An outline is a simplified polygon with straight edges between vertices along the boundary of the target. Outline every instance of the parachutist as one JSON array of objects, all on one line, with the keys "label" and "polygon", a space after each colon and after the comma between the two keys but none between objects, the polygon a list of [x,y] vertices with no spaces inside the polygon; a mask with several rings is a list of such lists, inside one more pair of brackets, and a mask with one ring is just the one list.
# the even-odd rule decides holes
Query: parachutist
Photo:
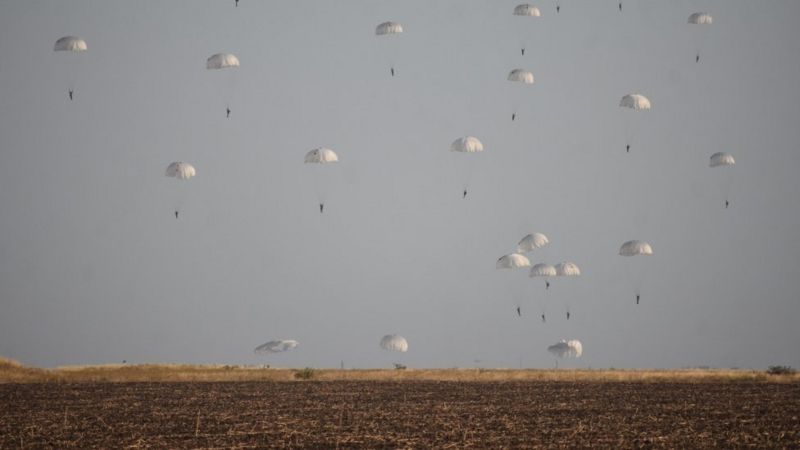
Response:
[{"label": "parachutist", "polygon": [[640,301],[640,296],[638,293],[636,296],[636,304],[638,305]]},{"label": "parachutist", "polygon": [[319,207],[320,211],[320,213],[323,213],[324,205],[325,204],[320,203]]},{"label": "parachutist", "polygon": [[512,121],[516,120],[515,119],[516,114],[514,113],[512,113]]},{"label": "parachutist", "polygon": [[174,214],[175,214],[175,218],[178,219],[179,214],[180,213],[176,210]]},{"label": "parachutist", "polygon": [[73,93],[74,93],[72,89],[71,88],[68,92],[69,98],[71,100],[73,100]]},{"label": "parachutist", "polygon": [[239,0],[235,0],[235,7],[238,7]]},{"label": "parachutist", "polygon": [[463,199],[465,199],[467,195],[467,191],[466,188],[463,192],[462,200]]},{"label": "parachutist", "polygon": [[230,116],[231,111],[229,107],[227,108],[226,109],[226,118],[229,118]]},{"label": "parachutist", "polygon": [[727,199],[725,202],[725,207],[727,210],[729,206],[729,202]]},{"label": "parachutist", "polygon": [[700,56],[698,53],[696,56],[696,63],[699,63]]},{"label": "parachutist", "polygon": [[545,323],[546,323],[546,318],[544,312],[541,316],[542,322]]},{"label": "parachutist", "polygon": [[526,49],[522,48],[521,51],[522,56],[524,56],[525,52],[525,50]]},{"label": "parachutist", "polygon": [[394,68],[391,68],[390,71],[392,77],[396,76],[395,75],[395,71]]},{"label": "parachutist", "polygon": [[568,311],[567,310],[566,315],[567,320],[571,319],[570,318],[570,312]]},{"label": "parachutist", "polygon": [[516,309],[518,316],[522,317],[521,316],[521,308],[518,306]]},{"label": "parachutist", "polygon": [[626,153],[629,153],[630,149],[630,145],[628,145],[630,144],[626,145]]},{"label": "parachutist", "polygon": [[618,6],[619,6],[619,10],[621,13],[622,9],[622,2],[620,2]]},{"label": "parachutist", "polygon": [[549,290],[550,285],[549,281],[546,281],[546,290]]},{"label": "parachutist", "polygon": [[560,5],[559,6],[558,4],[556,9],[558,14],[560,11]]}]

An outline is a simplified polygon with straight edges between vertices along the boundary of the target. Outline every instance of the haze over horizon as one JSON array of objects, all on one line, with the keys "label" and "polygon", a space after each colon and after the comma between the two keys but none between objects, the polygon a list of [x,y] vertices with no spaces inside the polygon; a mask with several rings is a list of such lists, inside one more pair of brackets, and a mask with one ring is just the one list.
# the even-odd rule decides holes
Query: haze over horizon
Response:
[{"label": "haze over horizon", "polygon": [[[558,363],[560,367],[764,367],[775,364],[800,366],[800,126],[800,2],[694,1],[625,1],[621,14],[615,1],[563,0],[559,15],[552,0],[535,3],[543,12],[527,29],[511,13],[518,0],[324,2],[194,1],[153,2],[36,0],[0,3],[0,354],[33,365],[171,362],[327,367],[389,367],[396,361],[412,367],[553,367],[547,347],[561,339],[580,339],[584,356]],[[531,263],[573,261],[581,267],[581,277],[553,280],[548,292],[542,280],[494,269],[497,258],[514,250],[520,238],[534,231],[548,235],[551,244],[531,255]],[[655,255],[646,259],[641,304],[635,305],[629,268],[638,262],[618,256],[619,245],[632,238],[651,242]],[[631,152],[625,153],[626,117],[619,98],[635,91],[648,96],[654,106],[633,121]],[[320,180],[302,158],[315,147],[334,148],[341,161]],[[221,51],[236,54],[242,65],[228,74],[205,70],[206,58]],[[466,134],[480,138],[486,150],[479,155],[452,155],[450,142]],[[267,358],[253,354],[254,347],[274,339],[297,339],[299,347]],[[65,56],[52,51],[56,39],[76,35],[88,43],[86,54]],[[192,162],[198,175],[185,183],[163,176],[172,161]],[[734,154],[737,165],[724,176],[708,167],[709,156],[720,151]],[[408,339],[408,353],[387,353],[377,346],[382,336],[395,333]],[[374,35],[375,26],[389,19],[403,24],[404,34],[383,39]],[[715,22],[700,34],[685,22],[697,10],[712,14]],[[536,81],[528,87],[505,81],[512,68],[532,70]],[[461,199],[465,172],[457,156],[473,156],[467,199]],[[325,190],[325,214],[318,212],[317,187]],[[730,184],[730,208],[724,209],[726,175]]]}]

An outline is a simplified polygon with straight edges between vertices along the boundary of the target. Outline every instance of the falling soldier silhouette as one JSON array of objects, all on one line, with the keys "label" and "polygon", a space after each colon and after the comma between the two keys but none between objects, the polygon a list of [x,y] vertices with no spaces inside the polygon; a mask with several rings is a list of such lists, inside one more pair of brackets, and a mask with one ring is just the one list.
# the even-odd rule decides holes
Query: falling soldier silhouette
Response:
[{"label": "falling soldier silhouette", "polygon": [[230,116],[231,111],[229,107],[227,107],[226,110],[226,118],[229,118]]},{"label": "falling soldier silhouette", "polygon": [[519,317],[521,317],[521,308],[518,306],[516,309],[516,311]]},{"label": "falling soldier silhouette", "polygon": [[571,319],[570,318],[570,312],[568,311],[567,310],[566,315],[567,320]]},{"label": "falling soldier silhouette", "polygon": [[525,50],[526,49],[522,48],[521,51],[522,56],[524,56],[525,52]]},{"label": "falling soldier silhouette", "polygon": [[463,192],[462,200],[463,199],[465,199],[467,195],[467,191],[466,188]]},{"label": "falling soldier silhouette", "polygon": [[542,322],[545,323],[546,323],[546,318],[544,312],[541,316]]},{"label": "falling soldier silhouette", "polygon": [[549,281],[546,280],[546,290],[550,290],[549,289],[550,284]]},{"label": "falling soldier silhouette", "polygon": [[727,199],[725,202],[725,207],[727,210],[729,206],[729,202]]},{"label": "falling soldier silhouette", "polygon": [[557,6],[556,10],[557,8],[557,13],[561,12],[560,11],[560,5],[557,5]]},{"label": "falling soldier silhouette", "polygon": [[323,213],[324,205],[323,203],[320,203],[319,207],[320,211],[320,213]]},{"label": "falling soldier silhouette", "polygon": [[622,9],[622,2],[620,2],[619,5],[619,10],[621,13]]},{"label": "falling soldier silhouette", "polygon": [[390,72],[392,77],[396,76],[395,75],[395,71],[393,67],[391,69],[390,67]]},{"label": "falling soldier silhouette", "polygon": [[638,293],[636,296],[636,304],[638,305],[640,301],[640,296]]},{"label": "falling soldier silhouette", "polygon": [[516,114],[514,113],[512,113],[512,121],[516,120],[515,119]]},{"label": "falling soldier silhouette", "polygon": [[69,89],[68,93],[69,97],[69,98],[72,102],[73,98],[73,93],[74,93],[72,89]]},{"label": "falling soldier silhouette", "polygon": [[178,219],[179,214],[180,213],[176,210],[174,214],[175,214],[175,218]]},{"label": "falling soldier silhouette", "polygon": [[630,144],[627,144],[626,147],[626,153],[629,153],[630,149]]},{"label": "falling soldier silhouette", "polygon": [[235,7],[238,7],[239,0],[235,0]]},{"label": "falling soldier silhouette", "polygon": [[699,63],[700,56],[699,53],[696,56],[696,63]]}]

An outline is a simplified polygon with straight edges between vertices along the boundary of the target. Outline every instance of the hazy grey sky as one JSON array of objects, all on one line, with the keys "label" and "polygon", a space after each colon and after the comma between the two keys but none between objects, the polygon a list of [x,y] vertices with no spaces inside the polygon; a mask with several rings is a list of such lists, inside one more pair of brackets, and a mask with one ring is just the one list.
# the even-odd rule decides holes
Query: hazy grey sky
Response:
[{"label": "hazy grey sky", "polygon": [[[0,354],[43,366],[112,362],[207,362],[313,366],[384,367],[397,360],[418,367],[553,365],[545,347],[565,337],[583,341],[584,358],[566,364],[583,367],[640,367],[800,365],[800,83],[800,1],[625,1],[622,14],[613,0],[563,0],[558,16],[552,0],[536,2],[544,17],[529,21],[510,15],[517,1],[476,0],[342,1],[222,1],[27,1],[0,2]],[[546,233],[552,242],[532,262],[574,260],[584,271],[580,278],[554,281],[546,300],[542,281],[494,269],[495,261],[532,230]],[[342,162],[327,175],[326,213],[319,215],[313,173],[303,162],[305,152],[320,145],[335,149]],[[487,150],[474,160],[468,199],[460,199],[464,172],[449,150],[450,142],[467,133],[481,138]],[[638,91],[652,99],[653,109],[637,118],[632,151],[625,155],[625,115],[618,105],[621,95]],[[738,163],[729,174],[731,209],[724,210],[724,174],[708,168],[708,157],[717,150],[733,153]],[[619,244],[630,239],[649,240],[657,254],[643,262],[618,257]],[[85,38],[90,51],[73,59],[51,51],[55,41],[66,34]],[[256,345],[279,338],[301,341],[293,352],[266,358],[251,354]],[[242,68],[222,73],[205,70],[205,58],[220,51],[237,54]],[[199,175],[183,184],[163,176],[167,164],[178,159],[194,163]],[[383,353],[377,343],[388,332],[406,336],[411,350],[403,355]],[[627,265],[646,263],[642,303],[636,307]],[[374,37],[374,26],[388,19],[402,23],[406,32],[395,39]],[[516,67],[532,70],[537,84],[519,87],[504,79]],[[699,33],[685,22],[697,10],[712,13],[715,24]],[[223,117],[228,97],[233,111],[231,119]],[[523,318],[512,311],[521,300]],[[549,321],[539,323],[543,305]],[[563,317],[568,302],[574,317]],[[702,62],[693,62],[699,44]]]}]

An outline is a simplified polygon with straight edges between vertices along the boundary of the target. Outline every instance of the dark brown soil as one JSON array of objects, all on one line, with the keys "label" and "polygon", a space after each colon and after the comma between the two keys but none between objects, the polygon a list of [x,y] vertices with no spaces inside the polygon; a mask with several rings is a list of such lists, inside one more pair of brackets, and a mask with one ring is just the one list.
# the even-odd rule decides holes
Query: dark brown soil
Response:
[{"label": "dark brown soil", "polygon": [[311,381],[307,382],[0,384],[0,448],[398,448],[511,448],[596,447],[615,448],[648,447],[692,448],[705,447],[800,448],[800,384],[788,383],[456,382]]}]

